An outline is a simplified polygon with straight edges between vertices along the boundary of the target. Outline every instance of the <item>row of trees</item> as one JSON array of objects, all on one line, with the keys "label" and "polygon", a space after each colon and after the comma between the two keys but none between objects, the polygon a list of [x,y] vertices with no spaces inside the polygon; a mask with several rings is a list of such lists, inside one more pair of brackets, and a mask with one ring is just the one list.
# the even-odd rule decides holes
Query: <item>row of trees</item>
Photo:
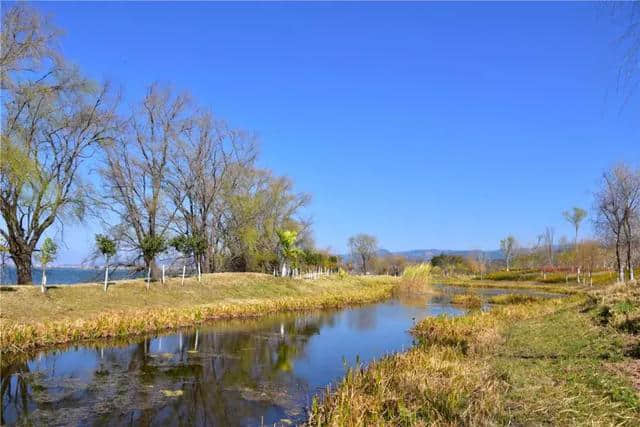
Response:
[{"label": "row of trees", "polygon": [[156,258],[168,249],[199,266],[203,272],[256,270],[270,272],[291,255],[290,261],[297,262],[297,254],[286,254],[280,230],[294,233],[296,245],[311,251],[310,223],[301,216],[301,210],[309,201],[309,195],[294,192],[292,180],[256,166],[257,142],[255,135],[231,126],[200,105],[187,92],[176,92],[169,87],[152,84],[138,102],[128,106],[108,83],[98,84],[89,80],[65,60],[56,46],[60,32],[49,21],[22,3],[6,10],[2,17],[2,52],[0,56],[0,81],[2,92],[2,129],[0,149],[0,211],[3,221],[0,233],[7,243],[6,248],[16,267],[18,283],[31,283],[32,260],[43,235],[52,227],[95,215],[103,224],[106,236],[117,245],[119,261],[134,265],[141,261],[155,279],[159,276]]},{"label": "row of trees", "polygon": [[604,172],[601,179],[600,187],[594,196],[592,223],[595,231],[595,239],[579,239],[579,233],[581,226],[588,215],[587,210],[577,207],[563,213],[563,217],[574,229],[573,243],[564,238],[556,239],[554,227],[548,227],[537,237],[537,241],[529,248],[520,248],[516,239],[511,235],[500,241],[500,247],[508,270],[513,266],[518,268],[531,269],[537,268],[545,271],[557,269],[571,269],[576,272],[579,282],[584,269],[589,275],[596,270],[615,269],[620,282],[635,280],[634,268],[640,266],[640,171],[624,164],[620,164]]},{"label": "row of trees", "polygon": [[[573,232],[571,241],[565,237],[558,238],[553,227],[548,226],[538,235],[535,242],[524,249],[513,235],[506,236],[499,244],[507,272],[512,268],[540,271],[544,277],[550,271],[575,272],[578,282],[586,281],[596,271],[616,269],[618,281],[635,280],[635,270],[640,264],[640,170],[624,164],[619,164],[603,173],[599,189],[594,195],[594,202],[591,222],[595,231],[595,238],[580,239],[580,231],[589,215],[588,211],[579,207],[574,207],[562,213],[563,218],[571,225]],[[400,274],[410,260],[398,255],[380,256],[376,237],[366,234],[357,234],[348,240],[351,255],[346,267],[366,274],[372,272],[379,274]],[[491,269],[501,268],[500,264],[490,260],[485,251],[474,251],[466,256],[443,254],[433,257],[430,261],[434,268],[446,275],[457,274],[476,274],[482,276]]]}]

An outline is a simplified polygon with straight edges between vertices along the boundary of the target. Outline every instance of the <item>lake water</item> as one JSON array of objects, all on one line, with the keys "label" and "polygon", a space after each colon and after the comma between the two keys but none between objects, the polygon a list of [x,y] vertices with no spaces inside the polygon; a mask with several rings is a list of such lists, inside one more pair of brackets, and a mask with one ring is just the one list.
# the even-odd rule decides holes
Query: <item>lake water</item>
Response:
[{"label": "lake water", "polygon": [[[124,342],[102,341],[39,354],[28,360],[2,367],[2,424],[66,425],[196,425],[249,426],[297,423],[303,420],[314,396],[321,394],[328,385],[339,381],[348,366],[354,366],[357,360],[366,363],[390,353],[405,350],[413,344],[408,331],[414,323],[427,316],[463,314],[463,310],[450,305],[448,295],[432,296],[411,294],[375,304],[345,309],[275,315],[256,319],[219,322],[209,326]],[[493,294],[501,290],[486,290]]]},{"label": "lake water", "polygon": [[[88,283],[101,283],[104,279],[104,269],[82,268],[73,268],[53,267],[47,269],[47,284],[65,284]],[[110,271],[109,276],[109,280],[119,280],[140,277],[144,277],[145,273],[127,269],[120,268]],[[0,281],[1,284],[16,284],[16,269],[12,266],[4,268],[3,276]],[[33,268],[32,278],[35,285],[40,285],[42,277],[42,270],[39,268]]]}]

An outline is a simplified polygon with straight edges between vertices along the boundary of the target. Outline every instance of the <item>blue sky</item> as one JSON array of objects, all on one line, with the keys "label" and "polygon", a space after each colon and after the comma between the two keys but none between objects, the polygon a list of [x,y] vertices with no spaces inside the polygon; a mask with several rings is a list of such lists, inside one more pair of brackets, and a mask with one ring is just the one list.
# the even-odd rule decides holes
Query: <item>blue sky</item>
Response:
[{"label": "blue sky", "polygon": [[[590,208],[600,172],[617,161],[640,162],[640,126],[637,99],[621,111],[621,99],[616,93],[616,75],[619,58],[614,40],[619,31],[600,5],[593,3],[189,3],[35,3],[67,32],[61,43],[65,55],[93,78],[107,78],[124,87],[127,98],[138,98],[147,84],[156,81],[172,83],[176,88],[189,90],[198,100],[235,125],[258,132],[261,138],[261,165],[294,179],[298,190],[312,193],[313,201],[306,212],[313,217],[316,243],[343,253],[348,236],[361,231],[376,234],[383,248],[398,250],[419,248],[494,249],[505,234],[513,233],[526,245],[549,224],[560,234],[572,235],[560,212],[575,205]],[[65,228],[66,247],[61,262],[80,261],[93,242],[93,227],[73,225]]]}]

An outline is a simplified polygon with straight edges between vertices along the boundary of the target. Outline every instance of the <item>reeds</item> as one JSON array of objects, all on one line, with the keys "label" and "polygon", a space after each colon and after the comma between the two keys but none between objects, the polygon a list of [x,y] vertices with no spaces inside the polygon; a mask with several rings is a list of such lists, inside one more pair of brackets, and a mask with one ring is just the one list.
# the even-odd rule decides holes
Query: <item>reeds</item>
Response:
[{"label": "reeds", "polygon": [[411,289],[420,288],[429,285],[432,271],[432,265],[429,263],[422,263],[418,264],[410,265],[404,269],[400,285],[407,288],[413,288]]},{"label": "reeds", "polygon": [[445,426],[470,425],[485,425],[486,419],[492,419],[500,412],[501,406],[500,396],[505,384],[490,371],[486,362],[472,363],[455,348],[444,346],[433,346],[425,350],[416,348],[406,352],[386,357],[372,364],[366,369],[352,368],[335,391],[328,390],[324,398],[314,399],[308,421],[309,426],[376,426],[441,425]]},{"label": "reeds", "polygon": [[556,311],[561,307],[566,307],[584,302],[583,296],[551,300],[524,305],[500,307],[491,312],[477,311],[470,315],[456,318],[447,316],[423,319],[411,332],[418,338],[418,345],[406,352],[388,356],[363,368],[351,369],[336,390],[328,390],[324,397],[314,400],[309,416],[308,425],[320,426],[421,425],[500,425],[505,413],[505,394],[509,384],[493,368],[483,353],[501,340],[501,329],[515,321]]},{"label": "reeds", "polygon": [[451,300],[452,304],[456,305],[460,305],[467,308],[472,309],[479,309],[483,307],[484,303],[483,299],[479,296],[474,294],[457,294],[452,296]]}]

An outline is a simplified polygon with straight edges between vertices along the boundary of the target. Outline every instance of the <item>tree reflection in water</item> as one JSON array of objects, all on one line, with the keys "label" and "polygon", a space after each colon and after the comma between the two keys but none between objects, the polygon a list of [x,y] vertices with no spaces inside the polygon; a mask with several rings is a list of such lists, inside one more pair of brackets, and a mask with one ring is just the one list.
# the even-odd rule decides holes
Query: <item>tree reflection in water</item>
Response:
[{"label": "tree reflection in water", "polygon": [[219,322],[214,325],[155,338],[149,337],[132,342],[104,341],[100,343],[51,352],[43,357],[2,367],[2,424],[176,425],[248,425],[271,424],[287,418],[294,422],[302,420],[313,395],[344,373],[343,358],[353,361],[357,355],[365,362],[389,352],[408,347],[411,342],[406,332],[410,328],[412,318],[428,315],[429,300],[417,301],[415,297],[402,304],[399,300],[344,310],[280,315],[251,320]]},{"label": "tree reflection in water", "polygon": [[[39,424],[73,424],[82,423],[107,425],[136,424],[180,424],[215,425],[257,424],[262,419],[298,418],[302,414],[299,408],[306,403],[308,387],[291,373],[294,359],[302,353],[309,337],[319,332],[320,325],[331,320],[329,315],[320,314],[299,319],[289,316],[236,323],[234,332],[212,329],[187,333],[182,331],[174,336],[144,339],[136,343],[114,348],[98,347],[74,354],[59,373],[54,372],[56,355],[47,356],[43,360],[17,363],[2,369],[2,424],[19,422]],[[80,374],[74,367],[75,358],[93,359],[93,366]],[[59,389],[73,384],[77,380],[76,388],[57,397]],[[182,392],[178,397],[166,397],[165,391]],[[42,375],[30,375],[32,366]]]}]

